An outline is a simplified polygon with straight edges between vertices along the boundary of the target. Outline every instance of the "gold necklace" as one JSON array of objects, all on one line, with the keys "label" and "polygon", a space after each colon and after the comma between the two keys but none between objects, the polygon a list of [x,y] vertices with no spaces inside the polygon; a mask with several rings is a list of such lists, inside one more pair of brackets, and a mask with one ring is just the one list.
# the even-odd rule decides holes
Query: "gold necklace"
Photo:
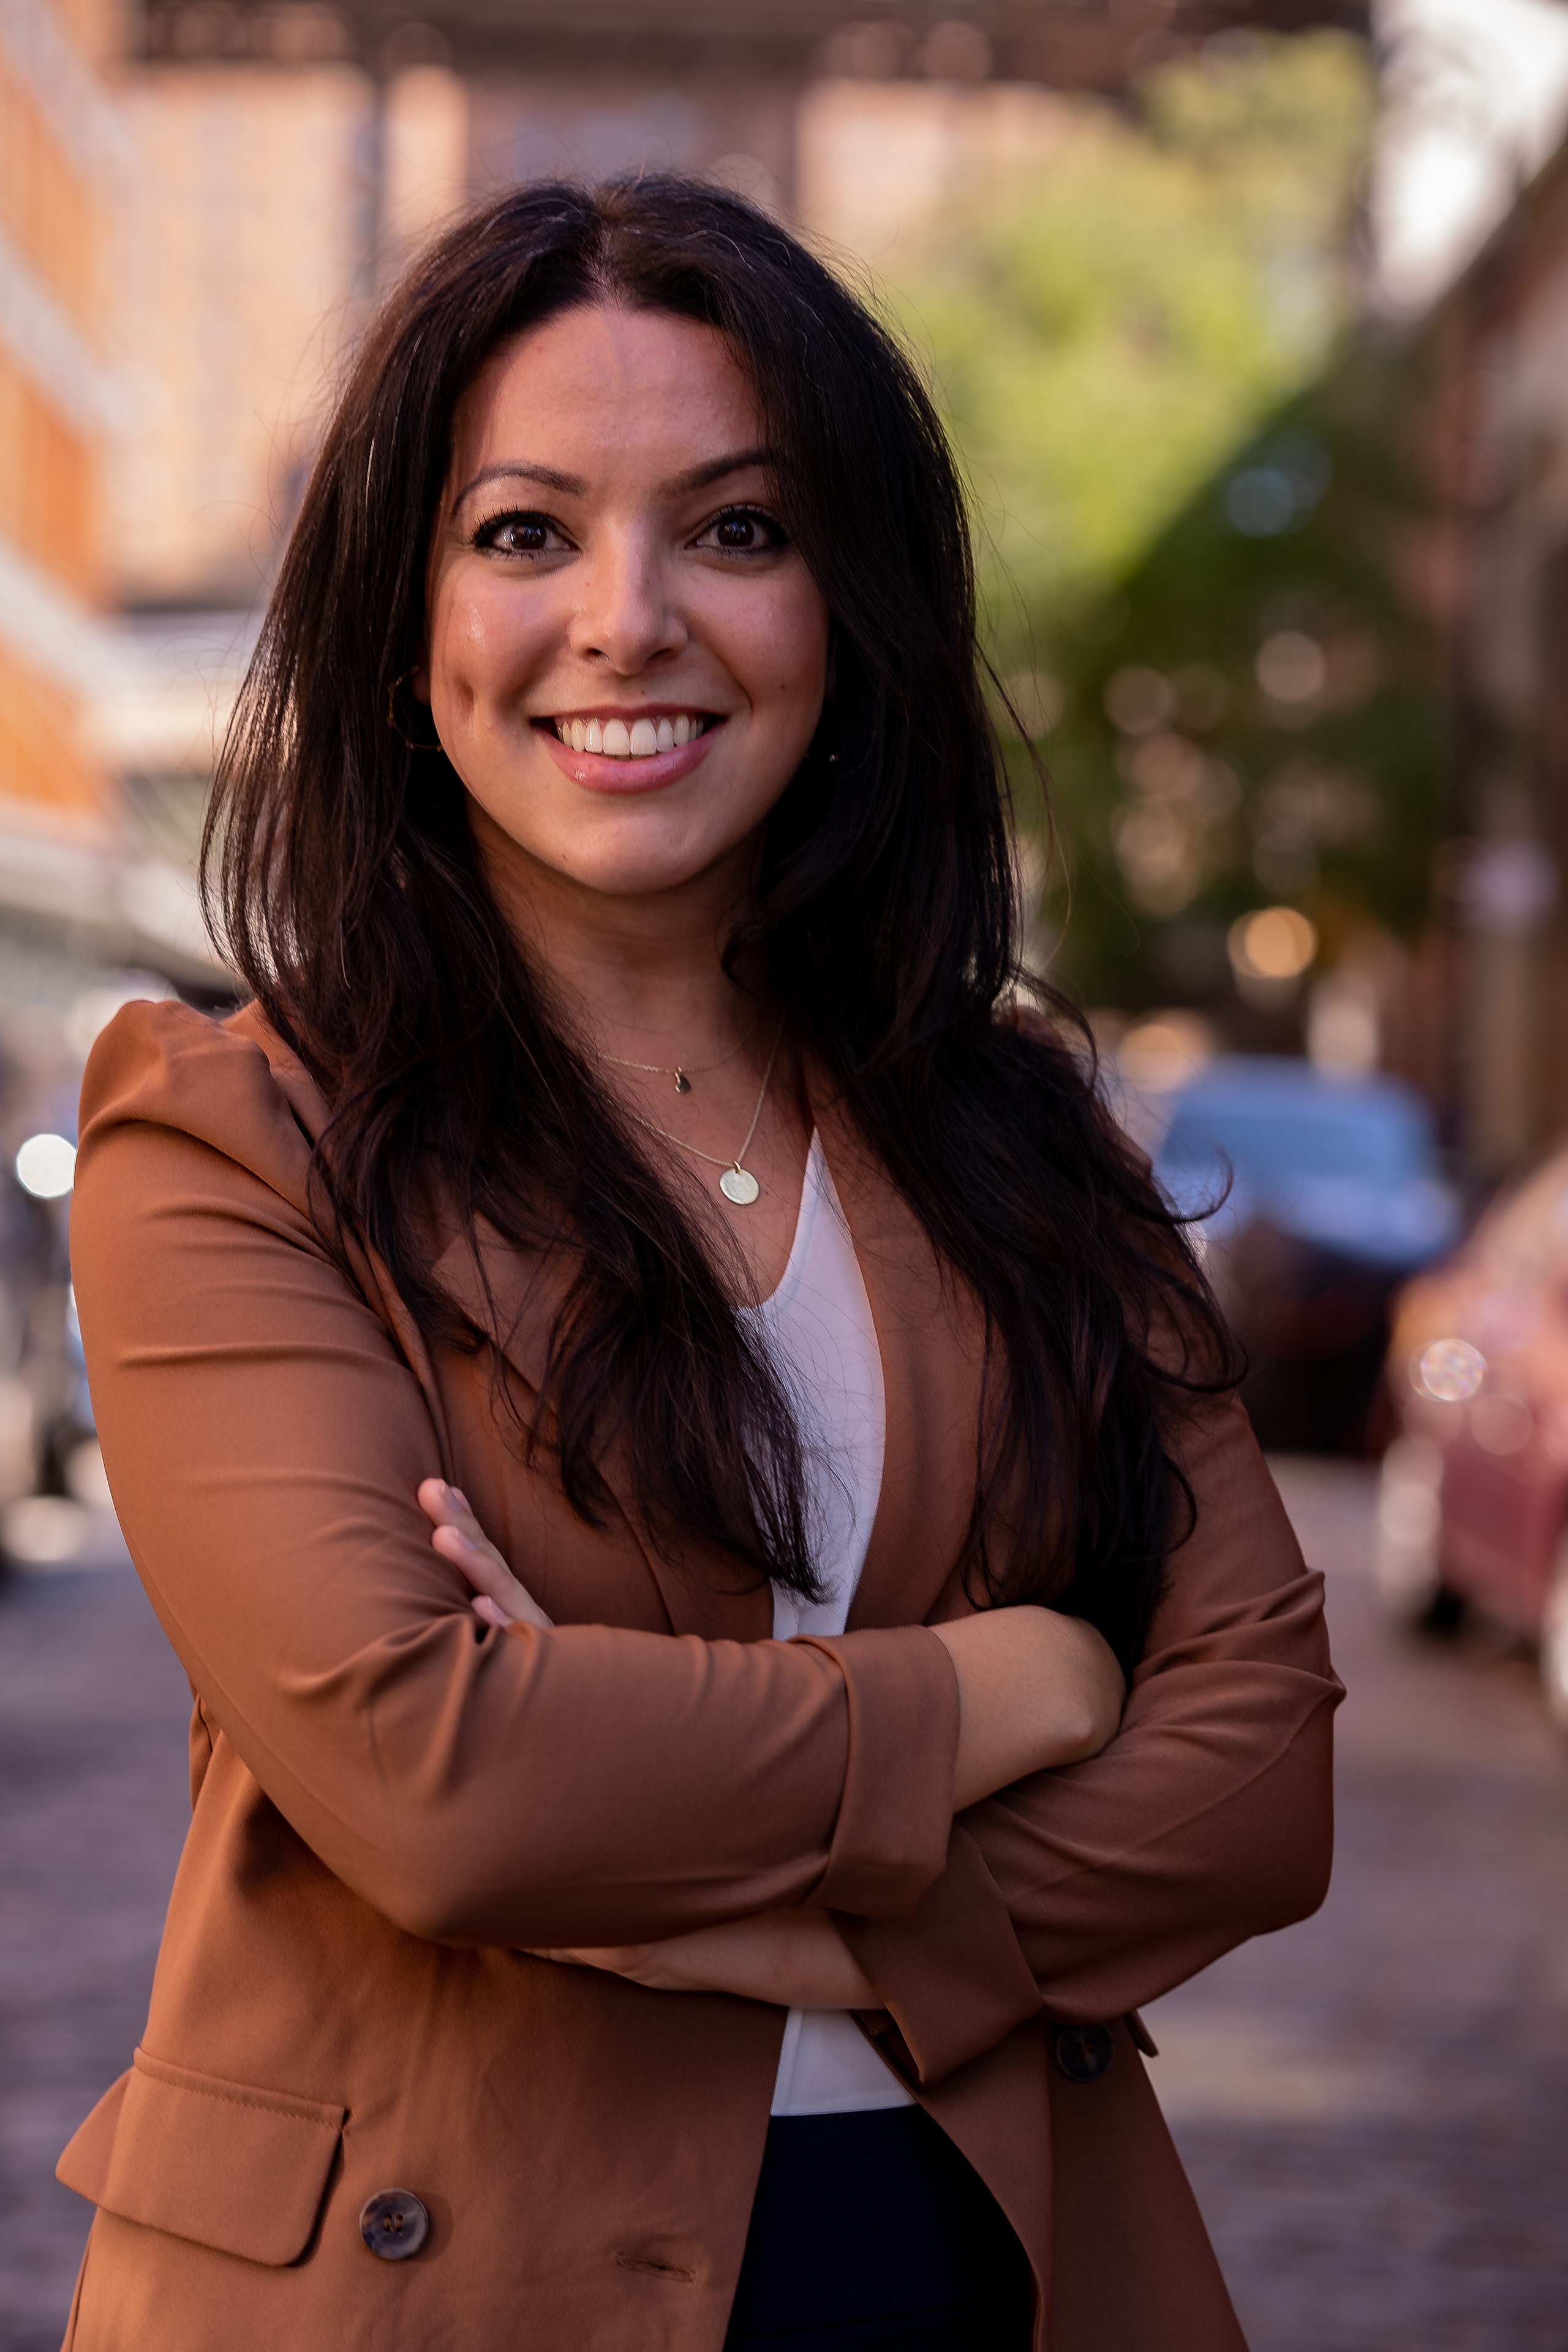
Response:
[{"label": "gold necklace", "polygon": [[684,1095],[692,1091],[690,1080],[694,1076],[710,1074],[731,1062],[751,1040],[760,1018],[758,1013],[736,1045],[723,1057],[706,1066],[658,1066],[648,1065],[601,1052],[598,1058],[614,1065],[647,1074],[673,1076],[676,1094]]},{"label": "gold necklace", "polygon": [[758,1128],[782,1037],[784,1020],[782,1015],[748,1131],[732,1161],[720,1159],[667,1130],[635,1110],[630,1115],[651,1132],[723,1171],[718,1181],[721,1192],[729,1202],[737,1206],[752,1205],[759,1198],[761,1188],[757,1179],[742,1163]]}]

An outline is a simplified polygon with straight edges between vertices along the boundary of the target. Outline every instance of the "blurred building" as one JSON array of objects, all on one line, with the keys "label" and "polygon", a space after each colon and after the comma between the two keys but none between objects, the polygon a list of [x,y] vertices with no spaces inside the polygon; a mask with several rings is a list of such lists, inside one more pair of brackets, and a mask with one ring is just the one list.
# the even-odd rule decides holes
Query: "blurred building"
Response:
[{"label": "blurred building", "polygon": [[355,299],[371,234],[365,155],[373,109],[363,77],[342,66],[310,65],[288,72],[241,72],[221,68],[128,79],[121,98],[131,165],[112,240],[111,331],[121,370],[125,427],[112,472],[109,567],[117,603],[141,611],[219,605],[244,611],[265,588],[278,528],[311,443],[321,394],[353,330]]},{"label": "blurred building", "polygon": [[1563,885],[1568,859],[1568,149],[1563,150],[1523,192],[1501,227],[1435,310],[1421,333],[1425,410],[1418,415],[1440,499],[1436,526],[1415,572],[1445,635],[1452,686],[1453,833],[1442,877],[1453,922],[1452,1048],[1470,1157],[1488,1174],[1506,1172],[1568,1126],[1568,908]]},{"label": "blurred building", "polygon": [[189,811],[174,828],[138,785],[150,740],[163,767],[171,732],[204,786],[212,757],[212,703],[205,682],[174,670],[120,619],[125,530],[146,534],[158,499],[124,512],[125,462],[136,453],[128,399],[135,373],[118,334],[116,228],[137,178],[124,110],[115,86],[124,27],[110,0],[7,0],[0,14],[0,1021],[24,1014],[33,1059],[42,1051],[47,1015],[60,1030],[93,976],[107,966],[148,965],[200,983],[216,976],[189,884]]},{"label": "blurred building", "polygon": [[0,17],[0,825],[22,865],[31,841],[45,863],[52,838],[102,827],[109,814],[109,779],[92,740],[85,700],[102,665],[100,612],[105,600],[102,452],[115,415],[110,359],[102,341],[105,231],[120,131],[100,76],[113,28],[101,0],[9,0]]},{"label": "blurred building", "polygon": [[478,85],[511,78],[528,86],[563,85],[568,130],[579,109],[600,110],[612,90],[687,92],[693,106],[804,84],[826,70],[883,79],[907,76],[967,81],[996,78],[1120,94],[1132,73],[1175,48],[1243,25],[1288,31],[1329,24],[1364,33],[1368,24],[1367,0],[438,0],[417,20],[403,0],[266,0],[218,6],[214,0],[144,0],[134,22],[133,45],[147,59],[286,62],[330,54],[351,58],[374,76],[438,58]]},{"label": "blurred building", "polygon": [[882,249],[910,206],[938,202],[965,144],[1036,138],[1051,113],[1050,89],[1124,92],[1130,77],[1166,54],[1237,24],[1367,26],[1364,0],[981,0],[898,7],[837,0],[437,0],[418,18],[384,0],[216,5],[216,0],[147,0],[130,20],[124,106],[134,160],[115,239],[113,339],[125,364],[129,426],[112,489],[115,596],[139,614],[247,612],[262,593],[340,365],[375,296],[429,233],[473,197],[527,178],[669,168],[714,177],[861,253]]}]

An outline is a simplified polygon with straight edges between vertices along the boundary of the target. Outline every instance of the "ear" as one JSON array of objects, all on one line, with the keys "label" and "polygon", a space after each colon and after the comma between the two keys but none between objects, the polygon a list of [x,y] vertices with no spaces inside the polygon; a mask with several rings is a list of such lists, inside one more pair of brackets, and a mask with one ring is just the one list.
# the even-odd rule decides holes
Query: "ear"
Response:
[{"label": "ear", "polygon": [[421,664],[413,668],[408,675],[408,681],[415,698],[428,707],[432,699],[431,687],[428,671],[425,665]]}]

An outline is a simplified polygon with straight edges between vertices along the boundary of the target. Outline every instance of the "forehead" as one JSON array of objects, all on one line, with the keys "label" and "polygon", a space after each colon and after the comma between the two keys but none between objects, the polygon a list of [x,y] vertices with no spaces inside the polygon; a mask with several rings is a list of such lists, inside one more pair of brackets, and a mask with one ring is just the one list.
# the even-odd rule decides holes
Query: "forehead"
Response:
[{"label": "forehead", "polygon": [[657,459],[662,475],[678,474],[712,456],[757,446],[761,430],[752,381],[715,328],[667,313],[602,305],[568,311],[509,341],[488,361],[460,401],[454,424],[453,480],[459,485],[482,467],[510,459],[571,474],[617,472]]}]

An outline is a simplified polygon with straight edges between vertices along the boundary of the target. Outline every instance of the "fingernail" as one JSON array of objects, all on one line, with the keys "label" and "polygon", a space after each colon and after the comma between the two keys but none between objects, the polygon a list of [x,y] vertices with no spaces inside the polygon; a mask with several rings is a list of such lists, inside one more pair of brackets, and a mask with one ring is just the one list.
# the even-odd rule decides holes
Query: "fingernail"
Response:
[{"label": "fingernail", "polygon": [[449,1496],[458,1508],[466,1512],[471,1511],[471,1507],[466,1496],[459,1488],[449,1486],[447,1490]]}]

